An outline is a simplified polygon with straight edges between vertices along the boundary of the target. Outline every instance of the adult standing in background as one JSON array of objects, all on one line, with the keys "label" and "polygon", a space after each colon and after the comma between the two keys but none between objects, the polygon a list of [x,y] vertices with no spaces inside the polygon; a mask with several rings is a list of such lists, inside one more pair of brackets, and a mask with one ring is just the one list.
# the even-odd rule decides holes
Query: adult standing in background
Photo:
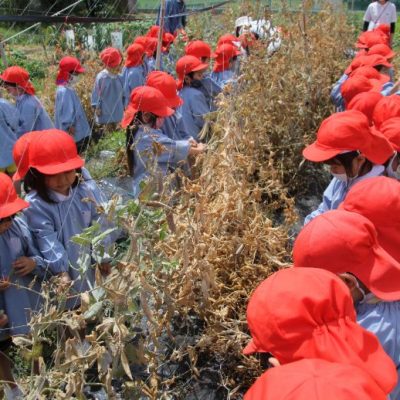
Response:
[{"label": "adult standing in background", "polygon": [[397,21],[396,7],[395,4],[388,0],[376,0],[369,4],[364,16],[364,22],[363,31],[370,31],[374,29],[383,24],[390,25],[390,45],[392,45],[392,42],[395,31],[395,25]]},{"label": "adult standing in background", "polygon": [[[186,12],[186,5],[184,0],[165,0],[164,29],[163,27],[164,32],[168,32],[172,34],[175,34],[177,30],[183,29],[186,25],[186,16],[179,15]],[[156,25],[160,25],[160,18],[161,8],[160,6],[157,18]]]}]

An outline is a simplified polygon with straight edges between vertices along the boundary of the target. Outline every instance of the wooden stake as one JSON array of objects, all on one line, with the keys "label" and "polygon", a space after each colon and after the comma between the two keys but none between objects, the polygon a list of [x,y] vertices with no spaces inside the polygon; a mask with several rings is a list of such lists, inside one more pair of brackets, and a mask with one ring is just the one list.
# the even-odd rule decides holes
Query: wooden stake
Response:
[{"label": "wooden stake", "polygon": [[155,66],[156,70],[160,70],[161,66],[161,60],[162,44],[163,30],[165,14],[165,0],[161,0],[160,11],[159,25],[160,27],[158,35],[158,40],[156,57],[156,61]]}]

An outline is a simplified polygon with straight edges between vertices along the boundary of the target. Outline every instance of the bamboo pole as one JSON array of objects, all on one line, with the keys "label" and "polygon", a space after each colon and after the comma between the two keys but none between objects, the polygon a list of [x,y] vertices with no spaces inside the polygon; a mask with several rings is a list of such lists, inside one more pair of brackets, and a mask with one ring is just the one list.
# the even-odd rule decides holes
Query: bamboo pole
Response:
[{"label": "bamboo pole", "polygon": [[160,11],[159,25],[160,27],[158,35],[157,51],[156,56],[156,61],[155,66],[156,70],[160,70],[161,66],[161,62],[162,42],[163,32],[165,13],[165,0],[161,0]]}]

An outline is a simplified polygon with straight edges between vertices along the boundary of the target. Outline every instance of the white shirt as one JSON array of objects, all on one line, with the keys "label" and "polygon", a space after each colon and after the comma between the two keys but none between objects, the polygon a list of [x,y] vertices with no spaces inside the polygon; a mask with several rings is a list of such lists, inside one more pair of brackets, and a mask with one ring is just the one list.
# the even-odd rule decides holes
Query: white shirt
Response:
[{"label": "white shirt", "polygon": [[364,21],[370,22],[368,30],[372,30],[381,24],[387,24],[396,23],[397,19],[396,11],[396,7],[394,3],[388,1],[382,5],[377,1],[373,1],[368,7],[365,13],[364,17]]}]

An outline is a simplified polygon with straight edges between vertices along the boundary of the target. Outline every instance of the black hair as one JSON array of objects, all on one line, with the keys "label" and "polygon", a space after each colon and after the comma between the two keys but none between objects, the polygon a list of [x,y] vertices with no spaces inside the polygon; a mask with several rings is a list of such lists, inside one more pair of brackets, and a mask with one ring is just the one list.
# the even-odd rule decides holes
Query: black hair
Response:
[{"label": "black hair", "polygon": [[[339,154],[326,162],[327,164],[340,163],[344,168],[347,176],[352,176],[352,163],[355,158],[360,155],[359,151],[350,151],[350,152]],[[362,176],[369,172],[373,168],[373,163],[367,159],[366,159],[360,170],[358,175]]]},{"label": "black hair", "polygon": [[4,86],[15,87],[19,86],[17,84],[12,82],[2,81],[2,85]]},{"label": "black hair", "polygon": [[242,27],[240,26],[238,26],[235,31],[235,36],[238,37],[240,36],[240,32]]},{"label": "black hair", "polygon": [[[24,191],[27,193],[33,190],[35,190],[41,199],[48,203],[55,203],[55,201],[51,199],[48,189],[45,184],[45,179],[46,175],[40,172],[35,168],[30,168],[25,177],[24,178]],[[71,187],[75,187],[79,184],[80,176],[77,176]],[[75,170],[80,175],[81,173],[81,167]]]},{"label": "black hair", "polygon": [[[134,167],[134,163],[132,147],[135,142],[135,136],[139,129],[139,127],[145,123],[143,118],[143,111],[138,111],[135,117],[130,124],[126,129],[126,150],[128,169],[129,173],[133,176]],[[146,122],[146,123],[150,123],[151,127],[155,127],[157,116],[149,112],[150,116],[150,121]]]}]

